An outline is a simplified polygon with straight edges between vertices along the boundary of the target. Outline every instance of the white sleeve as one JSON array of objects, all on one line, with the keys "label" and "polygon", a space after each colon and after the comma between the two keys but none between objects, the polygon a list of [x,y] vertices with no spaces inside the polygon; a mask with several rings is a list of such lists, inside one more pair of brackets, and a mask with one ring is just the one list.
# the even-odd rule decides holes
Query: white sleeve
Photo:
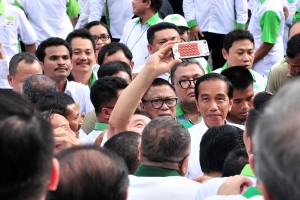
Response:
[{"label": "white sleeve", "polygon": [[183,6],[184,16],[187,22],[192,21],[190,20],[194,20],[196,19],[195,15],[196,17],[195,2],[197,0],[183,0]]},{"label": "white sleeve", "polygon": [[18,13],[18,20],[19,22],[18,31],[19,36],[20,34],[21,40],[24,44],[30,45],[33,44],[37,41],[37,35],[35,31],[28,20],[27,19],[24,13],[21,9],[17,8],[19,12]]},{"label": "white sleeve", "polygon": [[0,86],[1,90],[3,88],[11,88],[8,83],[7,77],[9,73],[8,61],[5,59],[0,59]]},{"label": "white sleeve", "polygon": [[234,0],[235,4],[236,16],[236,22],[242,24],[246,24],[248,17],[248,11],[247,0]]},{"label": "white sleeve", "polygon": [[95,21],[100,21],[101,17],[102,17],[103,9],[105,5],[105,0],[90,0],[89,10],[90,12],[88,20],[88,22]]}]

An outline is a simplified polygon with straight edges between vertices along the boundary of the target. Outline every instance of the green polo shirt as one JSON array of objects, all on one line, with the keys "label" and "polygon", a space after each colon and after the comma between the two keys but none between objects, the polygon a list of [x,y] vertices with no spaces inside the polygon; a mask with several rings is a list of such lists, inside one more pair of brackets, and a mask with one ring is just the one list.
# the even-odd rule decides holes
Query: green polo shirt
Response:
[{"label": "green polo shirt", "polygon": [[[181,107],[178,103],[176,106],[176,115],[175,120],[179,122],[181,124],[186,128],[188,129],[189,128],[195,125],[194,124],[187,116],[186,116]],[[200,114],[198,118],[199,120],[201,119],[201,115]]]},{"label": "green polo shirt", "polygon": [[109,124],[105,123],[96,122],[94,129],[94,130],[103,131],[107,129],[108,129],[108,125]]},{"label": "green polo shirt", "polygon": [[134,175],[140,177],[160,177],[177,176],[181,176],[181,175],[178,171],[171,169],[162,168],[158,167],[153,167],[149,166],[139,165]]}]

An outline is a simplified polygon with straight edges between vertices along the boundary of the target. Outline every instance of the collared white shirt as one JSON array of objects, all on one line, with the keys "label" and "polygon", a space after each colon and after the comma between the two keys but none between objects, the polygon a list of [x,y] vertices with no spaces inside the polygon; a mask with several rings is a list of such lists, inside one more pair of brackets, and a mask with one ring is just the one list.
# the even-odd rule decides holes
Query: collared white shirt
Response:
[{"label": "collared white shirt", "polygon": [[66,86],[66,88],[64,92],[65,93],[72,97],[76,103],[79,103],[80,107],[80,114],[84,112],[86,114],[94,109],[92,102],[91,104],[90,95],[90,91],[89,87],[80,83],[72,81],[67,81]]},{"label": "collared white shirt", "polygon": [[279,30],[274,26],[272,30],[266,29],[270,33],[266,36],[273,37],[271,31],[278,31],[278,36],[277,37],[273,44],[274,44],[273,48],[269,51],[267,55],[255,63],[253,65],[252,69],[262,75],[268,78],[269,71],[275,66],[279,65],[281,62],[284,54],[283,37],[284,25],[285,25],[284,21],[285,21],[284,17],[283,12],[282,0],[266,0],[262,3],[259,1],[254,2],[253,8],[252,10],[252,14],[248,28],[249,31],[253,34],[255,47],[255,52],[260,47],[263,42],[264,35],[262,33],[262,25],[261,21],[263,16],[265,12],[275,12],[281,21],[280,25]]},{"label": "collared white shirt", "polygon": [[[120,40],[120,43],[123,43],[128,46],[128,47],[131,51],[133,56],[134,65],[137,66],[141,66],[145,64],[147,59],[150,54],[147,47],[148,43],[147,36],[147,30],[148,30],[150,26],[163,21],[163,20],[159,18],[156,20],[151,20],[150,24],[146,23],[142,25],[140,21],[140,18],[134,18],[128,22],[124,28],[123,33]],[[158,13],[157,13],[149,19],[157,15],[158,18]]]},{"label": "collared white shirt", "polygon": [[133,17],[132,8],[132,0],[90,0],[90,8],[89,6],[90,13],[88,21],[90,22],[93,21],[98,21],[101,19],[102,11],[106,9],[106,18],[107,24],[111,32],[113,38],[121,38],[122,33],[125,26],[131,19]]},{"label": "collared white shirt", "polygon": [[224,1],[216,0],[183,0],[183,9],[185,17],[188,23],[189,27],[194,27],[192,26],[198,25],[201,31],[216,33],[221,34],[226,34],[234,29],[235,18],[237,23],[242,24],[246,24],[248,17],[247,4],[247,0],[228,0]]},{"label": "collared white shirt", "polygon": [[35,31],[27,19],[23,11],[17,7],[1,2],[0,3],[4,5],[4,12],[2,15],[0,12],[0,42],[2,43],[2,47],[4,55],[5,55],[9,63],[9,61],[11,57],[20,52],[19,47],[19,38],[20,36],[22,43],[30,45],[35,43],[37,39],[37,36]]},{"label": "collared white shirt", "polygon": [[[208,129],[207,125],[205,124],[204,120],[201,120],[201,122],[188,129],[189,132],[191,137],[191,151],[188,164],[188,170],[186,176],[187,178],[192,179],[196,178],[203,175],[203,173],[201,169],[199,158],[200,152],[200,143],[203,136]],[[236,126],[242,129],[244,129],[244,126],[226,122],[226,124]]]},{"label": "collared white shirt", "polygon": [[190,180],[184,177],[177,176],[161,177],[140,177],[129,175],[129,179],[130,183],[128,193],[128,200],[135,200],[139,199],[148,200],[165,200],[169,199],[176,200],[194,200],[196,193],[201,185],[200,183]]},{"label": "collared white shirt", "polygon": [[16,0],[15,6],[18,2],[21,5],[27,17],[34,29],[38,33],[37,44],[38,46],[41,42],[50,37],[59,37],[65,39],[69,33],[73,31],[73,27],[69,17],[67,13],[67,4],[72,0]]}]

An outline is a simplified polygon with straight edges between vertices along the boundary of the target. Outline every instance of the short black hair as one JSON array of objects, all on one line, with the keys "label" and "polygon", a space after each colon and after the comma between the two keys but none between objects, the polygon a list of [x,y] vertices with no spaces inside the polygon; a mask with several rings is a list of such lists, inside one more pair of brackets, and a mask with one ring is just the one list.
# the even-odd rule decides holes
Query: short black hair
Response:
[{"label": "short black hair", "polygon": [[110,38],[112,38],[111,32],[110,31],[107,25],[104,23],[100,21],[92,21],[90,22],[86,24],[85,23],[84,29],[88,30],[89,31],[93,26],[97,26],[98,25],[102,26],[106,29],[108,33]]},{"label": "short black hair", "polygon": [[150,26],[150,27],[147,31],[147,36],[148,44],[152,45],[154,40],[154,36],[156,32],[161,31],[167,29],[173,29],[177,31],[179,36],[180,34],[180,32],[178,28],[175,24],[167,22],[161,22],[156,24],[152,26]]},{"label": "short black hair", "polygon": [[1,161],[0,170],[6,173],[1,173],[0,180],[0,199],[40,199],[44,194],[47,189],[47,186],[51,170],[54,144],[53,131],[49,122],[41,117],[29,100],[17,93],[10,91],[0,90],[0,155]]},{"label": "short black hair", "polygon": [[84,199],[95,200],[103,199],[108,200],[116,200],[125,199],[129,183],[127,167],[122,159],[114,153],[105,149],[89,146],[78,146],[61,151],[56,157],[59,161],[60,165],[60,180],[56,191],[48,192],[46,200],[62,200],[67,199],[80,200]]},{"label": "short black hair", "polygon": [[243,130],[237,127],[229,125],[223,125],[219,126],[215,126],[208,129],[203,136],[200,143],[200,152],[199,157],[201,168],[204,173],[218,172],[222,173],[224,162],[229,152],[235,149],[241,148],[245,148],[243,140]]},{"label": "short black hair", "polygon": [[123,71],[127,73],[131,80],[132,80],[132,75],[130,66],[126,63],[121,61],[113,61],[115,62],[110,62],[106,63],[99,68],[97,74],[98,78],[106,76],[111,76],[121,71]]},{"label": "short black hair", "polygon": [[120,50],[124,53],[125,57],[132,62],[133,56],[131,52],[127,46],[125,44],[117,42],[112,42],[112,43],[104,45],[100,50],[98,56],[97,60],[99,65],[102,65],[104,60],[105,56],[109,56],[114,54],[115,53]]},{"label": "short black hair", "polygon": [[45,50],[47,49],[45,48],[56,46],[64,46],[68,49],[70,58],[72,57],[72,50],[68,43],[63,39],[61,38],[55,37],[51,37],[41,42],[36,51],[36,55],[40,62],[44,63],[44,59],[46,55]]},{"label": "short black hair", "polygon": [[205,73],[205,71],[204,70],[198,61],[194,59],[186,59],[184,60],[180,63],[176,64],[171,70],[170,76],[171,80],[171,83],[174,84],[174,78],[176,70],[180,67],[186,67],[192,64],[195,64],[199,66],[199,68],[203,73],[204,75]]},{"label": "short black hair", "polygon": [[36,106],[37,108],[40,112],[51,111],[51,113],[54,113],[59,114],[65,117],[67,117],[69,113],[69,109],[68,111],[67,107],[68,106],[75,103],[74,99],[70,96],[62,92],[54,92],[52,93],[42,97],[37,103]]},{"label": "short black hair", "polygon": [[262,112],[265,108],[270,102],[270,101],[274,96],[274,95],[268,92],[264,91],[257,93],[254,98],[253,101],[253,106],[257,111]]},{"label": "short black hair", "polygon": [[286,56],[290,58],[294,58],[300,54],[300,33],[298,33],[296,34],[288,40],[287,45],[286,52]]},{"label": "short black hair", "polygon": [[227,177],[241,174],[242,171],[245,165],[249,163],[248,158],[249,160],[247,152],[245,148],[238,148],[240,149],[236,149],[230,152],[229,153],[224,162],[222,173],[222,177]]},{"label": "short black hair", "polygon": [[68,34],[68,35],[66,39],[66,40],[71,47],[72,49],[72,40],[76,38],[80,38],[90,40],[90,41],[92,44],[94,52],[96,52],[96,45],[93,37],[89,31],[85,29],[81,28],[83,29],[78,29],[74,30]]},{"label": "short black hair", "polygon": [[[27,52],[22,52],[14,55],[11,59],[9,63],[9,74],[12,76],[14,76],[16,73],[18,66],[19,63],[24,60],[26,62],[24,63],[32,64],[36,61],[41,65],[40,61],[38,59],[34,54]],[[42,66],[41,67],[42,69]]]},{"label": "short black hair", "polygon": [[220,80],[225,82],[227,86],[227,94],[230,100],[233,96],[233,88],[231,82],[224,76],[220,74],[216,73],[209,73],[200,77],[197,81],[195,85],[195,97],[198,101],[199,95],[200,84],[203,82],[211,80]]},{"label": "short black hair", "polygon": [[225,35],[224,39],[223,40],[223,48],[227,51],[225,52],[229,52],[229,50],[232,46],[234,42],[242,40],[249,40],[254,46],[254,39],[252,34],[247,30],[244,30],[238,29],[233,31],[232,31]]},{"label": "short black hair", "polygon": [[45,75],[40,74],[36,74],[29,77],[25,80],[22,87],[22,91],[32,102],[32,103],[36,104],[40,98],[48,94],[53,92],[57,92],[58,90],[56,83],[56,82],[49,77]]},{"label": "short black hair", "polygon": [[97,116],[101,111],[103,107],[108,106],[113,106],[118,97],[118,91],[126,88],[128,84],[127,83],[124,79],[117,77],[110,77],[106,76],[108,77],[102,77],[100,78],[95,82],[91,88],[90,95],[91,101],[95,109],[95,112]]},{"label": "short black hair", "polygon": [[171,118],[156,118],[151,121],[144,129],[142,133],[142,140],[141,144],[142,154],[142,160],[145,159],[151,162],[163,162],[180,163],[184,158],[190,154],[190,144],[191,140],[190,135],[185,127],[178,122]]},{"label": "short black hair", "polygon": [[261,114],[261,113],[254,108],[253,108],[249,110],[248,115],[246,120],[246,124],[245,126],[247,137],[250,137],[252,140],[252,138],[254,134],[255,128],[257,124],[259,118]]},{"label": "short black hair", "polygon": [[236,67],[231,67],[221,72],[221,74],[225,76],[231,83],[234,90],[244,90],[248,88],[248,87],[252,85],[253,86],[254,81],[252,76],[249,70],[244,67],[238,66],[234,66]]},{"label": "short black hair", "polygon": [[[151,7],[150,5],[151,8],[155,13],[159,11],[159,10],[162,6],[163,2],[163,0],[151,0]],[[142,0],[143,3],[150,1],[148,0]]]},{"label": "short black hair", "polygon": [[110,138],[104,145],[104,147],[116,153],[121,157],[123,158],[128,168],[128,170],[130,174],[134,174],[135,171],[139,163],[138,156],[139,152],[138,147],[141,141],[141,135],[135,132],[131,131],[125,131],[117,134]]},{"label": "short black hair", "polygon": [[174,86],[166,80],[161,78],[155,78],[154,80],[148,89],[143,96],[143,98],[147,95],[150,88],[153,87],[161,86],[166,85],[170,87],[174,92],[175,93],[176,93],[175,90]]}]

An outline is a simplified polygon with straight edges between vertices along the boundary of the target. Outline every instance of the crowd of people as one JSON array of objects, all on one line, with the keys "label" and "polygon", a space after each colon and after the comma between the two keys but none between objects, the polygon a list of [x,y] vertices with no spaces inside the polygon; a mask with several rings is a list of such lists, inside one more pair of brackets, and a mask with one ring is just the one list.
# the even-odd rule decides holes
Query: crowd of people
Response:
[{"label": "crowd of people", "polygon": [[[300,167],[299,130],[298,118],[300,82],[298,78],[300,71],[300,0],[80,0],[0,0],[0,169],[4,172],[0,177],[0,199],[18,200],[23,199],[125,200],[148,199],[208,200],[219,199],[250,199],[257,200],[300,199],[298,167]],[[194,57],[183,59],[174,59],[172,49],[176,43],[197,41],[206,40],[210,53],[209,57]]]}]

